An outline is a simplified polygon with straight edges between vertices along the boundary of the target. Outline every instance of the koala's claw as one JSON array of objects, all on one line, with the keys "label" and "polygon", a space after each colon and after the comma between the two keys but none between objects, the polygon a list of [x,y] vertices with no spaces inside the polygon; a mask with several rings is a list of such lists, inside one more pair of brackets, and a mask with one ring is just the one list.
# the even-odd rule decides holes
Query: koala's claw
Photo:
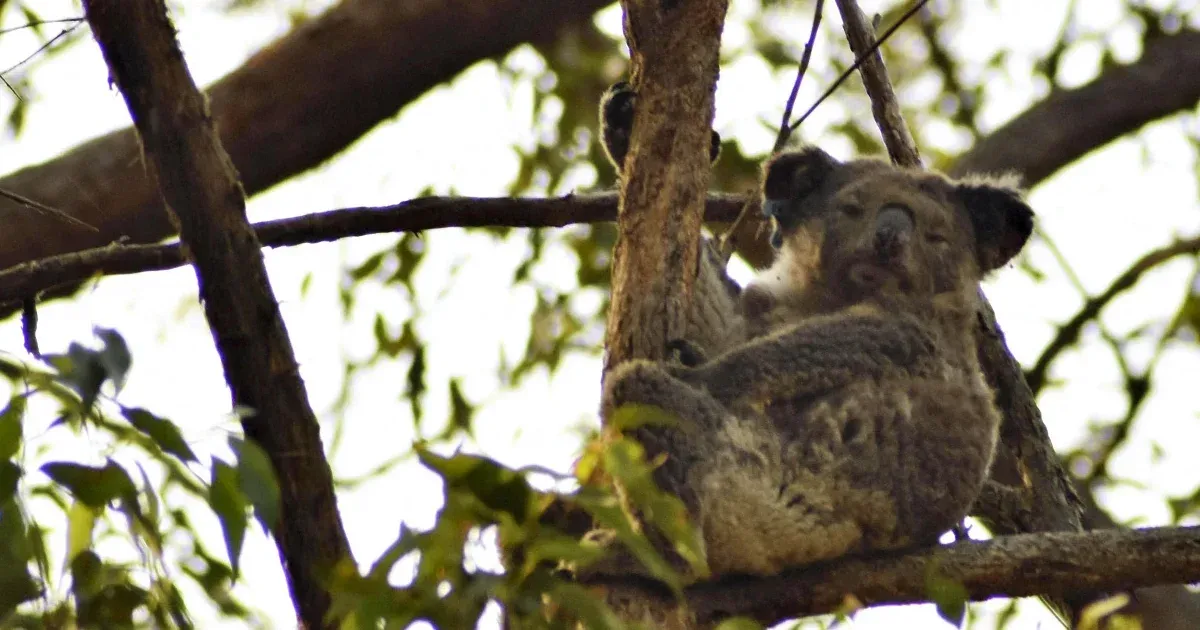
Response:
[{"label": "koala's claw", "polygon": [[706,362],[707,358],[703,349],[696,344],[686,339],[675,339],[667,342],[667,349],[668,353],[673,359],[684,367],[693,368],[698,366]]}]

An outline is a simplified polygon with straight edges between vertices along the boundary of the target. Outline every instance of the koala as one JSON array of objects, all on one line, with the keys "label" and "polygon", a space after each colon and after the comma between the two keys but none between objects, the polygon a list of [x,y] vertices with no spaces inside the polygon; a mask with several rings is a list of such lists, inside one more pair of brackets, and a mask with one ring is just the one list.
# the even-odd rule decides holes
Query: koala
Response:
[{"label": "koala", "polygon": [[[857,552],[931,544],[966,515],[988,474],[1001,420],[975,354],[977,284],[984,274],[1001,267],[1021,249],[1032,231],[1033,212],[1014,189],[988,179],[951,180],[939,174],[901,169],[877,160],[840,161],[813,147],[777,156],[766,164],[763,185],[764,210],[774,221],[779,258],[739,296],[750,339],[693,366],[632,360],[613,369],[604,385],[602,415],[628,404],[656,406],[678,419],[678,425],[641,427],[637,434],[651,456],[666,455],[654,480],[683,500],[704,537],[710,574],[774,574],[783,569]],[[633,562],[612,562],[621,572],[638,571]]]},{"label": "koala", "polygon": [[[729,277],[725,270],[725,262],[712,240],[701,237],[697,273],[693,286],[693,296],[688,315],[689,319],[684,339],[672,340],[669,350],[685,364],[694,365],[703,361],[704,357],[721,352],[747,340],[740,304],[741,287]],[[637,94],[627,82],[618,82],[610,87],[603,95],[600,106],[600,125],[601,145],[619,175],[622,173],[632,131]],[[710,161],[717,161],[720,151],[720,136],[712,130],[710,146]]]}]

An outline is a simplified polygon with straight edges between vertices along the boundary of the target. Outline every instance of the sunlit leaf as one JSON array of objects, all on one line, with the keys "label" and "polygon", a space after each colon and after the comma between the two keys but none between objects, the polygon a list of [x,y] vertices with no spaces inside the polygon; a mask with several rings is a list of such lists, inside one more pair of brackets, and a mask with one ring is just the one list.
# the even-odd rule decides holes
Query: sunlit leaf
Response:
[{"label": "sunlit leaf", "polygon": [[966,589],[961,583],[942,574],[936,565],[931,565],[929,570],[926,574],[925,581],[926,596],[935,604],[939,616],[955,627],[961,627],[966,615],[969,594]]},{"label": "sunlit leaf", "polygon": [[21,443],[23,430],[22,426],[26,404],[26,397],[22,395],[15,395],[10,400],[8,405],[0,414],[0,459],[10,459],[18,453]]},{"label": "sunlit leaf", "polygon": [[156,416],[147,410],[139,408],[122,408],[122,413],[137,430],[147,435],[164,451],[175,456],[185,463],[199,461],[184,439],[180,430],[173,422]]},{"label": "sunlit leaf", "polygon": [[70,563],[79,553],[92,548],[93,532],[96,521],[101,514],[101,510],[91,507],[80,501],[75,501],[67,514],[68,521],[67,538],[67,559]]}]

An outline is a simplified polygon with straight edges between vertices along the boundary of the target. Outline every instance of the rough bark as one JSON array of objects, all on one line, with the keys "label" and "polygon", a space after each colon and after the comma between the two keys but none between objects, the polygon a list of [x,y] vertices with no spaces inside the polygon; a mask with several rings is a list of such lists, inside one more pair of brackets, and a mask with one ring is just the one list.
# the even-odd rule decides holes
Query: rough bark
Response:
[{"label": "rough bark", "polygon": [[[326,161],[406,104],[480,60],[499,55],[523,42],[553,38],[563,25],[585,20],[612,0],[354,0],[344,0],[321,15],[303,23],[207,89],[214,120],[248,194],[254,194]],[[72,227],[0,198],[0,268],[41,257],[106,245],[126,236],[133,243],[155,242],[175,233],[163,210],[161,199],[143,171],[137,137],[128,127],[87,142],[50,161],[21,170],[0,179],[0,186],[76,217],[99,229],[98,233]]]},{"label": "rough bark", "polygon": [[639,94],[629,152],[624,163],[618,220],[618,235],[612,266],[612,295],[605,340],[606,368],[632,358],[662,359],[668,340],[683,337],[688,304],[698,259],[698,242],[709,177],[708,157],[720,38],[728,0],[681,2],[677,0],[623,0],[625,32],[632,59],[631,83]]},{"label": "rough bark", "polygon": [[298,615],[307,628],[327,627],[324,617],[331,601],[318,576],[340,561],[351,561],[348,544],[336,506],[332,477],[289,339],[268,280],[260,246],[246,218],[244,195],[235,170],[218,138],[204,97],[197,89],[184,62],[163,0],[84,0],[85,13],[114,81],[122,92],[141,141],[147,177],[160,188],[162,199],[180,226],[181,237],[195,266],[201,299],[232,394],[232,404],[253,410],[242,422],[246,436],[263,447],[272,461],[281,491],[280,521],[270,524],[282,558]]},{"label": "rough bark", "polygon": [[[905,604],[930,601],[929,579],[932,574],[962,585],[970,600],[977,601],[997,597],[1022,597],[1042,594],[1063,597],[1079,592],[1092,592],[1200,580],[1200,527],[1165,528],[1015,535],[984,542],[972,541],[911,551],[843,558],[765,578],[730,578],[696,585],[685,590],[687,609],[695,616],[696,627],[707,628],[732,615],[746,615],[767,626],[788,619],[843,610],[848,601],[856,600],[865,605]],[[649,598],[650,586],[624,580],[605,585],[613,594],[636,592]],[[659,593],[660,606],[671,606],[673,602]]]}]

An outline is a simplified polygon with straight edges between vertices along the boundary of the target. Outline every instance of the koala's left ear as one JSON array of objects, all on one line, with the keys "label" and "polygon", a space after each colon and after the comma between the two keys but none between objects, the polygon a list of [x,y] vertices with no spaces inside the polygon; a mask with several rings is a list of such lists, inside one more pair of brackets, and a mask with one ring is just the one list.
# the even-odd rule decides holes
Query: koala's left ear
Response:
[{"label": "koala's left ear", "polygon": [[977,257],[981,271],[988,272],[1003,266],[1019,252],[1029,238],[1033,228],[1033,212],[1017,190],[1001,185],[984,182],[966,182],[956,184],[956,192],[970,219],[974,229],[976,240]]}]

